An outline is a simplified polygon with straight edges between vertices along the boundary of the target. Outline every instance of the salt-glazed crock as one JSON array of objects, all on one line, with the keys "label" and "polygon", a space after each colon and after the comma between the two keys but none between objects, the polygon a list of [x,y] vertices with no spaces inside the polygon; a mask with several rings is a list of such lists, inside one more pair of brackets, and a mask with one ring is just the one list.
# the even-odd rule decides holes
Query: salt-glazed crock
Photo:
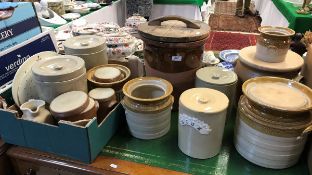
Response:
[{"label": "salt-glazed crock", "polygon": [[244,96],[240,98],[237,115],[234,140],[237,151],[248,160],[256,164],[267,168],[280,169],[287,168],[297,163],[304,148],[305,143],[307,139],[307,135],[312,129],[312,119],[310,112],[312,105],[312,90],[306,86],[295,81],[276,77],[258,77],[246,81],[243,85]]},{"label": "salt-glazed crock", "polygon": [[179,104],[178,143],[180,150],[185,154],[191,157],[201,159],[205,159],[210,158],[218,154],[221,148],[222,141],[225,123],[227,110],[229,103],[227,96],[221,92],[213,89],[205,88],[192,88],[182,93],[180,97]]},{"label": "salt-glazed crock", "polygon": [[171,109],[174,99],[171,95],[173,88],[170,82],[160,78],[152,77],[143,77],[139,78],[136,78],[129,81],[123,86],[123,92],[125,96],[122,103],[125,109],[126,118],[131,134],[135,137],[142,139],[153,139],[161,137],[169,131],[170,127],[171,113]]},{"label": "salt-glazed crock", "polygon": [[71,91],[82,91],[87,92],[87,83],[85,63],[80,57],[68,55],[59,55],[57,56],[49,57],[41,60],[35,63],[32,67],[32,78],[35,84],[36,89],[38,94],[41,99],[50,104],[54,98],[63,93]]},{"label": "salt-glazed crock", "polygon": [[[202,66],[202,61],[204,49],[204,45],[209,35],[210,29],[208,25],[200,21],[191,20],[176,16],[166,16],[161,18],[153,20],[143,24],[139,25],[138,30],[141,38],[144,42],[144,54],[146,73],[147,76],[156,76],[167,80],[173,84],[174,90],[174,96],[177,100],[181,93],[187,89],[194,87],[195,75],[196,71]],[[178,103],[177,101],[173,107],[177,110]]]},{"label": "salt-glazed crock", "polygon": [[296,32],[291,29],[282,27],[262,26],[258,28],[260,34],[257,38],[256,51],[256,58],[266,62],[269,62],[274,63],[283,62],[285,58],[290,46],[291,38],[295,33]]}]

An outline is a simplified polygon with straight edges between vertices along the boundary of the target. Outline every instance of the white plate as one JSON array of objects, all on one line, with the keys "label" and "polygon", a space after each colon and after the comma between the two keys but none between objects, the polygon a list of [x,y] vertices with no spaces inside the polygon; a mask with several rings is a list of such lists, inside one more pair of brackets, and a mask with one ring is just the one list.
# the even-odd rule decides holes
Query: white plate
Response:
[{"label": "white plate", "polygon": [[239,50],[224,50],[220,52],[219,55],[220,59],[221,59],[226,62],[233,63],[235,63],[239,57]]},{"label": "white plate", "polygon": [[78,13],[67,13],[61,16],[63,17],[63,18],[67,20],[73,20],[78,19],[81,15]]},{"label": "white plate", "polygon": [[35,88],[34,82],[32,80],[32,74],[31,69],[33,64],[34,64],[38,61],[44,58],[59,55],[55,52],[49,51],[44,51],[46,52],[41,52],[32,56],[25,61],[19,68],[16,73],[13,80],[12,87],[12,95],[15,102],[17,106],[19,106],[30,99],[39,99],[38,93],[37,92]]},{"label": "white plate", "polygon": [[90,3],[85,3],[84,5],[91,9],[96,10],[94,9],[98,9],[102,6],[99,5],[101,4],[95,3],[88,2]]}]

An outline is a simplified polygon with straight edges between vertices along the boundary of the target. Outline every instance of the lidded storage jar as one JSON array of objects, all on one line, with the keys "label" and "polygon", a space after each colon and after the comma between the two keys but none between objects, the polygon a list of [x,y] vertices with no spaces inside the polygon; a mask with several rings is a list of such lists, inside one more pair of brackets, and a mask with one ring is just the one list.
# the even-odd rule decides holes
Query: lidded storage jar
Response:
[{"label": "lidded storage jar", "polygon": [[174,99],[171,95],[173,89],[171,84],[166,80],[154,77],[143,77],[139,78],[136,78],[129,81],[123,86],[123,92],[125,96],[122,102],[125,109],[126,119],[131,133],[134,137],[142,139],[155,139],[161,137],[167,133],[170,129],[171,114],[171,110]]},{"label": "lidded storage jar", "polygon": [[290,47],[291,39],[291,38],[295,33],[296,32],[291,29],[282,27],[262,26],[258,29],[260,33],[261,34],[257,37],[256,52],[256,58],[266,62],[276,63],[285,61],[286,55]]},{"label": "lidded storage jar", "polygon": [[182,93],[180,97],[179,104],[179,119],[178,130],[179,134],[178,139],[178,144],[181,151],[185,154],[191,157],[201,159],[205,159],[210,158],[218,154],[220,150],[221,146],[224,128],[226,117],[227,109],[229,101],[226,95],[219,91],[213,89],[205,88],[192,88]]},{"label": "lidded storage jar", "polygon": [[244,96],[242,96],[239,102],[236,123],[234,140],[237,151],[245,158],[251,162],[263,167],[277,169],[287,168],[297,163],[304,148],[308,133],[312,130],[312,119],[310,112],[312,105],[312,90],[306,86],[292,80],[274,77],[259,77],[248,80],[244,83],[243,88]]},{"label": "lidded storage jar", "polygon": [[227,69],[219,67],[207,67],[199,69],[196,73],[196,76],[195,87],[202,87],[214,89],[219,91],[223,93],[228,97],[229,101],[229,106],[227,112],[227,118],[231,117],[231,113],[233,110],[233,106],[235,101],[235,97],[237,82],[238,79],[236,73]]},{"label": "lidded storage jar", "polygon": [[36,87],[39,97],[47,103],[51,103],[54,98],[63,93],[71,91],[81,91],[86,92],[88,91],[87,87],[87,83],[85,63],[81,58],[75,56],[65,55],[59,55],[40,60],[32,66],[32,77]]},{"label": "lidded storage jar", "polygon": [[174,90],[174,95],[177,100],[182,92],[194,86],[195,76],[196,71],[202,66],[202,60],[205,42],[209,34],[210,29],[208,25],[200,21],[189,20],[176,16],[167,16],[139,25],[138,29],[141,37],[145,44],[144,52],[146,75],[160,77],[169,81],[173,84]]},{"label": "lidded storage jar", "polygon": [[99,65],[103,65],[108,63],[107,50],[105,39],[103,39],[103,37],[92,35],[80,35],[82,36],[78,36],[67,39],[64,43],[64,49],[66,54],[69,55],[73,55],[81,57],[85,62],[87,70],[88,70]]}]

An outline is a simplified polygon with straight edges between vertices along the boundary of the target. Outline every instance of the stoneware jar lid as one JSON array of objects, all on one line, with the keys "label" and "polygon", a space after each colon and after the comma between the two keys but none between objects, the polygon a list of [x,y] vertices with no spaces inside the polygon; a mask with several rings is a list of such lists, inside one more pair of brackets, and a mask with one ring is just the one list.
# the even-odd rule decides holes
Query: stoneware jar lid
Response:
[{"label": "stoneware jar lid", "polygon": [[86,109],[89,104],[89,99],[88,95],[84,92],[80,91],[71,91],[60,95],[53,100],[50,105],[51,114],[57,117],[67,117],[77,115],[79,114]]},{"label": "stoneware jar lid", "polygon": [[265,62],[256,58],[255,56],[256,50],[256,46],[250,46],[242,49],[239,53],[239,60],[249,66],[258,69],[266,71],[277,72],[287,72],[296,70],[300,69],[303,65],[304,62],[302,57],[296,53],[290,50],[287,53],[285,60],[282,62],[277,63],[273,63]]},{"label": "stoneware jar lid", "polygon": [[104,43],[106,42],[104,38],[100,36],[92,35],[80,35],[82,36],[78,36],[67,39],[64,43],[65,52],[67,53],[80,54],[88,54],[97,52],[102,50],[105,49],[106,44]]},{"label": "stoneware jar lid", "polygon": [[67,55],[57,55],[59,56],[48,57],[50,58],[43,59],[37,62],[32,66],[32,70],[33,76],[37,81],[48,82],[60,82],[70,80],[82,75],[82,74],[86,72],[84,60],[79,57],[75,56]]},{"label": "stoneware jar lid", "polygon": [[167,16],[150,21],[147,23],[140,24],[138,28],[139,33],[144,37],[155,41],[170,42],[182,42],[182,43],[202,40],[207,38],[209,34],[210,29],[207,23],[199,21],[187,19],[177,16]]},{"label": "stoneware jar lid", "polygon": [[237,77],[236,73],[227,69],[219,67],[206,67],[198,70],[196,73],[197,78],[202,81],[206,83],[217,85],[223,85],[232,84],[236,82],[237,81]]},{"label": "stoneware jar lid", "polygon": [[89,92],[89,96],[95,100],[100,101],[108,101],[112,99],[115,95],[115,93],[114,89],[110,88],[96,88],[94,89]]},{"label": "stoneware jar lid", "polygon": [[246,81],[243,85],[243,92],[247,97],[250,100],[262,106],[282,111],[297,112],[310,110],[312,107],[312,90],[306,86],[300,83],[288,79],[273,77],[256,77],[258,78],[253,78]]},{"label": "stoneware jar lid", "polygon": [[181,104],[188,109],[195,112],[205,113],[209,113],[209,114],[213,113],[217,113],[223,111],[228,108],[229,100],[226,95],[219,91],[213,89],[207,88],[193,88],[183,92],[180,97],[180,104]]},{"label": "stoneware jar lid", "polygon": [[99,67],[99,68],[95,70],[94,74],[94,78],[95,78],[101,82],[111,82],[115,80],[118,80],[119,77],[122,78],[121,75],[122,75],[120,69],[113,67]]}]

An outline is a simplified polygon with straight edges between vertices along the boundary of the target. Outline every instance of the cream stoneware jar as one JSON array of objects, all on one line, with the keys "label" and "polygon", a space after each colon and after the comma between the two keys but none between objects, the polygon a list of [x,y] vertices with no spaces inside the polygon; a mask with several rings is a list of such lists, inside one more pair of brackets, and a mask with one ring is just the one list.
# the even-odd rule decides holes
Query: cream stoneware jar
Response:
[{"label": "cream stoneware jar", "polygon": [[243,85],[244,96],[241,97],[238,106],[237,119],[236,123],[234,141],[237,151],[245,158],[251,162],[263,167],[275,169],[281,169],[290,167],[297,163],[304,148],[305,143],[307,139],[307,135],[312,129],[312,116],[309,114],[312,107],[312,90],[306,86],[292,80],[274,77],[258,77],[246,81]]},{"label": "cream stoneware jar", "polygon": [[219,91],[223,93],[228,97],[229,101],[229,106],[227,112],[227,117],[228,119],[231,115],[233,111],[233,109],[235,98],[237,83],[238,78],[237,77],[236,73],[227,69],[219,67],[207,67],[199,69],[196,73],[196,76],[195,87],[202,87],[214,89]]},{"label": "cream stoneware jar", "polygon": [[64,43],[65,54],[78,56],[85,60],[86,68],[88,70],[94,67],[101,65],[107,64],[108,62],[107,52],[106,41],[103,37],[92,35],[81,35],[83,36],[78,36],[71,38],[67,39]]},{"label": "cream stoneware jar", "polygon": [[226,95],[219,91],[213,89],[205,88],[193,88],[188,90],[187,90],[181,94],[179,102],[178,144],[181,151],[185,154],[191,157],[201,159],[205,159],[210,158],[218,154],[221,148],[222,139],[224,130],[226,115],[229,101]]},{"label": "cream stoneware jar", "polygon": [[49,104],[54,98],[63,93],[71,91],[82,91],[87,92],[87,82],[85,65],[84,61],[80,58],[75,56],[65,55],[59,55],[40,60],[32,66],[32,79],[34,80],[36,88],[40,98]]},{"label": "cream stoneware jar", "polygon": [[126,119],[131,133],[134,137],[142,139],[155,139],[161,137],[167,133],[170,128],[171,114],[171,110],[173,102],[173,97],[171,95],[173,88],[171,84],[166,80],[154,77],[143,77],[131,80],[123,86],[123,92],[125,96],[122,102],[125,109]]}]

